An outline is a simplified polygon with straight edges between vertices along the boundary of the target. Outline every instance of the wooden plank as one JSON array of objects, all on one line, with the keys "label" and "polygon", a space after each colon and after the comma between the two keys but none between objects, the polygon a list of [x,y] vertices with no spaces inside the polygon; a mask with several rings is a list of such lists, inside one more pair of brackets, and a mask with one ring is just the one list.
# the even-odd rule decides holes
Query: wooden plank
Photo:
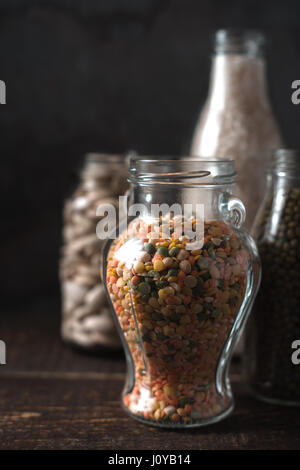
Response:
[{"label": "wooden plank", "polygon": [[13,377],[2,377],[0,391],[0,449],[108,449],[112,450],[129,449],[169,450],[174,449],[182,450],[199,449],[295,449],[300,447],[299,424],[300,410],[281,408],[262,404],[249,398],[241,384],[236,384],[237,401],[235,410],[231,417],[213,426],[183,432],[163,430],[143,425],[130,418],[118,404],[123,381],[117,378],[108,380],[81,379],[75,380],[53,378]]},{"label": "wooden plank", "polygon": [[127,415],[120,406],[119,399],[124,381],[125,365],[123,355],[114,355],[110,353],[94,356],[85,355],[71,349],[62,343],[59,333],[59,313],[47,313],[42,308],[34,312],[25,312],[20,315],[0,315],[0,337],[7,342],[7,365],[0,367],[0,449],[49,449],[168,450],[215,449],[300,449],[299,423],[300,419],[300,409],[279,407],[264,404],[254,400],[247,393],[246,388],[241,379],[239,364],[233,364],[231,375],[236,399],[236,406],[232,415],[224,421],[209,427],[181,432],[150,427],[137,422]]}]

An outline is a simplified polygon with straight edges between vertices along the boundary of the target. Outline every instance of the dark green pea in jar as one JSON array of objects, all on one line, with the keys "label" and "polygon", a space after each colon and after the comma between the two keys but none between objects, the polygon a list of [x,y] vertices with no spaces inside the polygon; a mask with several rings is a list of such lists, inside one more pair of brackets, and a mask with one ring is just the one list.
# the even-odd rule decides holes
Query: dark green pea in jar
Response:
[{"label": "dark green pea in jar", "polygon": [[290,405],[300,405],[300,364],[297,363],[300,357],[295,348],[296,343],[300,338],[300,153],[294,150],[279,149],[273,157],[267,177],[267,189],[265,198],[254,222],[253,234],[257,242],[262,264],[262,283],[251,314],[247,330],[245,359],[251,392],[258,398],[267,402]]}]

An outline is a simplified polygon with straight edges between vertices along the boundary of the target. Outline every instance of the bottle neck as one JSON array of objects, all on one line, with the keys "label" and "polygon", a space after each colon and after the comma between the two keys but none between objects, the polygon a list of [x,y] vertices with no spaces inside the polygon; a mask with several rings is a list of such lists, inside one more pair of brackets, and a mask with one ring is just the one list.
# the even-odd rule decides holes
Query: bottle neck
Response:
[{"label": "bottle neck", "polygon": [[269,178],[273,180],[274,185],[291,187],[300,188],[300,154],[298,150],[292,149],[282,148],[277,150],[273,156],[272,160],[272,164],[269,173]]},{"label": "bottle neck", "polygon": [[271,189],[274,193],[278,193],[281,189],[285,192],[293,188],[300,188],[300,177],[300,173],[287,172],[285,173],[274,173],[270,175],[269,176],[269,189]]},{"label": "bottle neck", "polygon": [[250,57],[246,54],[233,53],[225,54],[220,54],[213,55],[211,74],[209,96],[208,103],[216,109],[223,109],[230,102],[231,109],[235,104],[237,108],[245,107],[250,108],[265,107],[269,108],[269,100],[267,90],[265,67],[265,60],[261,57]]}]

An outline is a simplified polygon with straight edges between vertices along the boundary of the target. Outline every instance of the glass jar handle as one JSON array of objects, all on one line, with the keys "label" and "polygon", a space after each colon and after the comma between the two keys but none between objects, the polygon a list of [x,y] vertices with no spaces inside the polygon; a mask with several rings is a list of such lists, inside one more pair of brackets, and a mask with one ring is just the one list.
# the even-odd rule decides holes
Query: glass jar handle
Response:
[{"label": "glass jar handle", "polygon": [[223,215],[225,220],[232,226],[237,229],[240,229],[244,223],[246,218],[246,211],[245,207],[243,203],[240,199],[235,196],[228,193],[222,193],[219,203],[219,210]]}]

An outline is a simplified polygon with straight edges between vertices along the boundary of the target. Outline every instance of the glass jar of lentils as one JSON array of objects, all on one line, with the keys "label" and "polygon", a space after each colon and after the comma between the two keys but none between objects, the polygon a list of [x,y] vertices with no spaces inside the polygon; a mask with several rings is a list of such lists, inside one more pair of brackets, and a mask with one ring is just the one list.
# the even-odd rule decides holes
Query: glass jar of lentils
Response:
[{"label": "glass jar of lentils", "polygon": [[126,158],[121,155],[92,154],[87,154],[80,177],[81,181],[74,194],[65,202],[64,213],[63,246],[60,267],[60,274],[62,297],[62,336],[65,341],[74,345],[93,351],[105,348],[115,349],[120,347],[120,342],[106,298],[105,290],[100,277],[100,254],[104,241],[99,239],[96,234],[96,227],[101,218],[96,215],[96,209],[101,204],[111,203],[118,209],[118,196],[124,194],[127,188],[127,173]]},{"label": "glass jar of lentils", "polygon": [[[106,280],[107,292],[117,320],[127,359],[127,375],[122,397],[122,407],[133,417],[146,424],[169,428],[182,428],[208,425],[223,419],[232,411],[234,404],[228,373],[232,351],[240,335],[257,291],[260,279],[260,269],[256,247],[251,237],[241,228],[245,218],[245,209],[241,200],[233,196],[235,173],[233,160],[154,160],[138,158],[130,161],[130,195],[128,227],[120,228],[118,237],[114,240],[110,239],[104,249],[103,276]],[[200,206],[204,211],[202,216],[197,214]],[[202,243],[194,243],[196,235]]]},{"label": "glass jar of lentils", "polygon": [[262,263],[262,282],[248,326],[246,350],[246,363],[249,376],[251,390],[256,397],[268,402],[281,404],[300,405],[300,367],[294,359],[297,343],[300,338],[300,272],[299,268],[300,258],[300,153],[294,150],[279,149],[274,156],[268,176],[268,185],[265,199],[255,221],[253,234],[257,241]]}]

